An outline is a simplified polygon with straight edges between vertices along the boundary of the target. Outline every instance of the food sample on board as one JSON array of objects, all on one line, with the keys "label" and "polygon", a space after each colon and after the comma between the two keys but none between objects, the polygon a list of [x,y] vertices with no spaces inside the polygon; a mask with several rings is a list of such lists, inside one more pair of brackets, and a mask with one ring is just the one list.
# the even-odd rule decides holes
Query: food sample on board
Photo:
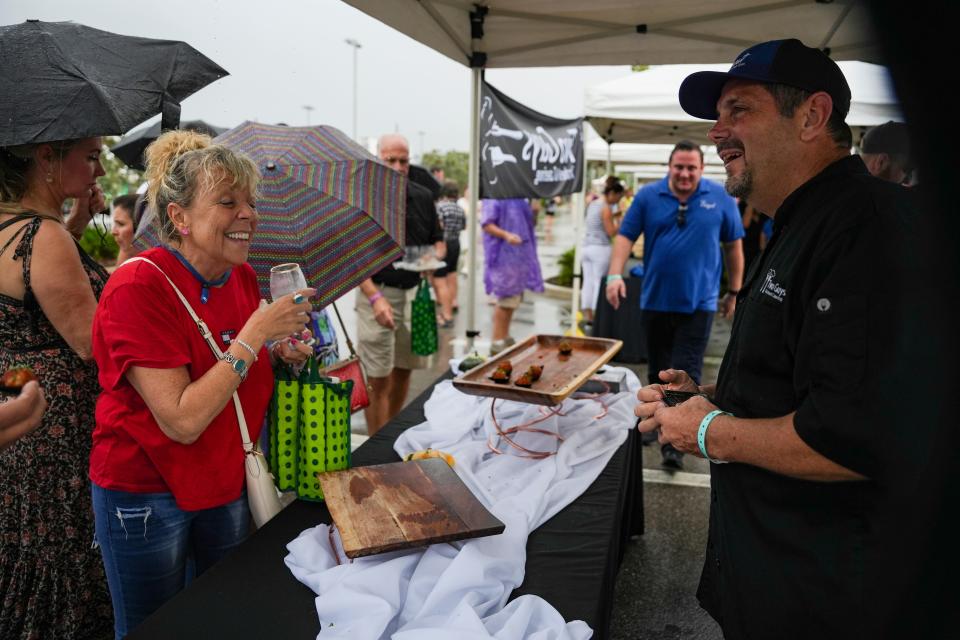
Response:
[{"label": "food sample on board", "polygon": [[499,384],[505,384],[509,383],[510,379],[510,373],[505,370],[501,367],[499,367],[489,376],[490,379]]}]

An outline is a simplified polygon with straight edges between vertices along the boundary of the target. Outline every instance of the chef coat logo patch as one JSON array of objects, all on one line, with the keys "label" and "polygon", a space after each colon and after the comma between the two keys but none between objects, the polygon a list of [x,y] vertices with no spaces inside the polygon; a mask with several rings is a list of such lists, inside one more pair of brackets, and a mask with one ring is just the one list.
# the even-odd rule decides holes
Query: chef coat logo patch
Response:
[{"label": "chef coat logo patch", "polygon": [[761,293],[770,297],[779,302],[783,302],[784,297],[787,293],[785,288],[775,281],[776,271],[773,269],[769,269],[764,279],[763,284],[761,289]]}]

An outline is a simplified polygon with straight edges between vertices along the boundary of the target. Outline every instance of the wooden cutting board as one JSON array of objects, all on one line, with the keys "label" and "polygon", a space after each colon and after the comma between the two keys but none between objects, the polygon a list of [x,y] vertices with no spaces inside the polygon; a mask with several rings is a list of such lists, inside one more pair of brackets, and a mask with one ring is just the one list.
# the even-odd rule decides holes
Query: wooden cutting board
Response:
[{"label": "wooden cutting board", "polygon": [[423,460],[375,465],[318,474],[326,504],[340,533],[346,555],[355,558],[390,551],[502,533],[505,526],[484,507],[443,459],[433,458]]}]

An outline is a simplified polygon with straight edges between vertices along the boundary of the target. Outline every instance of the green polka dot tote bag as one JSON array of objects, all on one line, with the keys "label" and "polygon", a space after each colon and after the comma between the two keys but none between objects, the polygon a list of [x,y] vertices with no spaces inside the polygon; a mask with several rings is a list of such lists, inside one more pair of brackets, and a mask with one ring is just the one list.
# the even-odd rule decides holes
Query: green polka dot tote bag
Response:
[{"label": "green polka dot tote bag", "polygon": [[351,466],[350,425],[350,401],[353,382],[349,380],[342,381],[320,375],[316,358],[311,358],[298,377],[285,365],[280,366],[275,373],[275,390],[268,415],[270,462],[278,488],[282,491],[295,491],[298,498],[309,500],[323,500],[323,495],[316,475],[321,472],[347,469]]},{"label": "green polka dot tote bag", "polygon": [[426,279],[421,279],[419,286],[411,306],[411,348],[414,354],[424,356],[430,355],[438,351],[438,339],[435,304],[430,295],[430,288]]}]

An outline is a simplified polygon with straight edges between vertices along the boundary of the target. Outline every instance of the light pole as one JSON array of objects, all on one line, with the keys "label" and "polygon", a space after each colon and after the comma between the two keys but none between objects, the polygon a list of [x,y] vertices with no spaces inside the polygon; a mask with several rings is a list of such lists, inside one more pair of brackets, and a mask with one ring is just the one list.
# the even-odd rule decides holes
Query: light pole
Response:
[{"label": "light pole", "polygon": [[345,39],[345,43],[353,48],[353,123],[352,136],[355,142],[357,139],[357,68],[357,53],[362,45],[357,40],[350,38]]},{"label": "light pole", "polygon": [[305,110],[306,114],[306,125],[309,126],[310,124],[310,114],[314,109],[315,108],[311,105],[304,105],[302,108]]}]

